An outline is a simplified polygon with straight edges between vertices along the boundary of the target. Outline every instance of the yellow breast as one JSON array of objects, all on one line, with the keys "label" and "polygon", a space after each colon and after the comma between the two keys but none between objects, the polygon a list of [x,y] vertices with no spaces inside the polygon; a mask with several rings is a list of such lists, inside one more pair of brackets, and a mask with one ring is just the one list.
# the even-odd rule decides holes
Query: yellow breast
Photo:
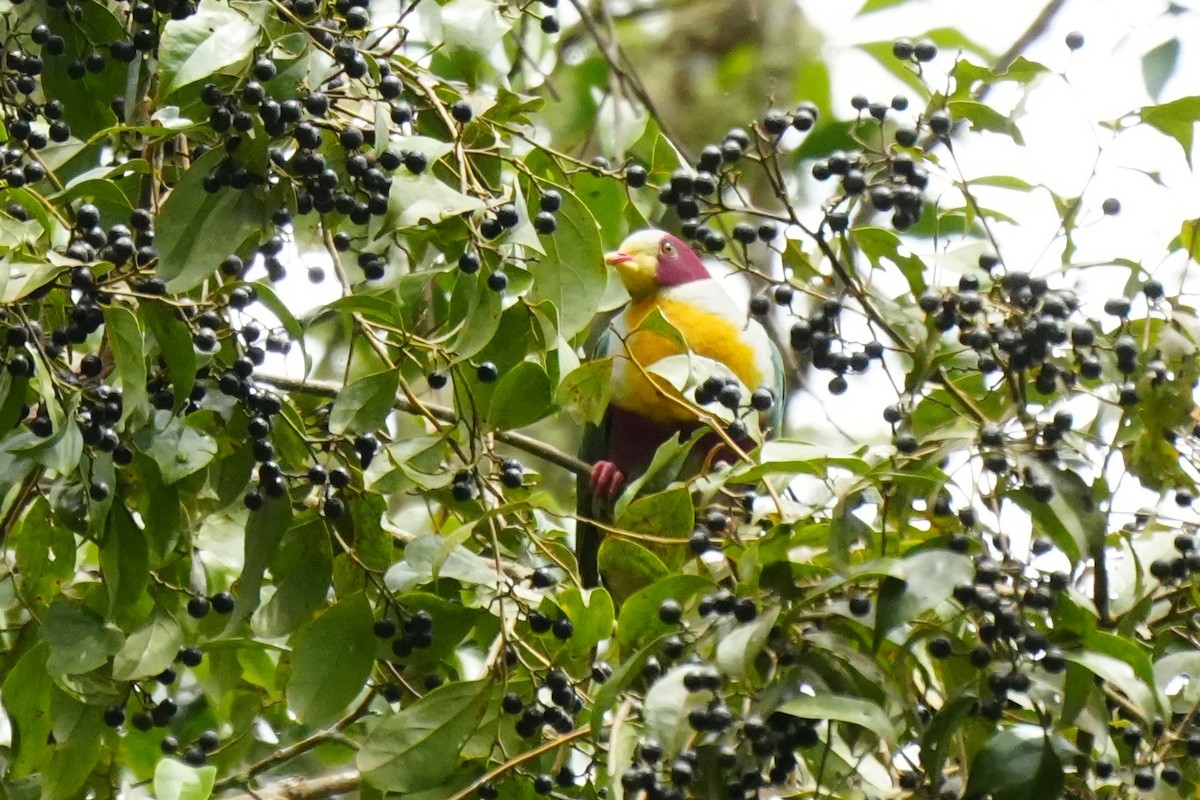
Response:
[{"label": "yellow breast", "polygon": [[656,308],[683,335],[692,353],[723,364],[751,390],[763,384],[764,377],[758,368],[755,350],[745,340],[739,327],[728,319],[698,306],[659,296],[634,301],[626,312],[629,329],[633,331],[626,340],[626,347],[632,363],[624,371],[623,386],[614,387],[613,402],[621,407],[664,424],[681,424],[697,421],[697,416],[686,405],[677,401],[678,395],[666,380],[658,376],[646,376],[642,371],[664,358],[681,354],[685,351],[675,342],[656,332],[636,329]]}]

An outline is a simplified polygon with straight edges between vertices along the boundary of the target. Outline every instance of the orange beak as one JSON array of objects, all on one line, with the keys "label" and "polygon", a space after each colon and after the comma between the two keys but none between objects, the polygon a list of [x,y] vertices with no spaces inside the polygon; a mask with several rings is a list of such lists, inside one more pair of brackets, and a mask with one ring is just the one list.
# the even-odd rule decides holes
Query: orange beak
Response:
[{"label": "orange beak", "polygon": [[605,254],[604,259],[606,264],[610,266],[616,266],[630,263],[635,259],[629,254],[622,251],[613,251]]}]

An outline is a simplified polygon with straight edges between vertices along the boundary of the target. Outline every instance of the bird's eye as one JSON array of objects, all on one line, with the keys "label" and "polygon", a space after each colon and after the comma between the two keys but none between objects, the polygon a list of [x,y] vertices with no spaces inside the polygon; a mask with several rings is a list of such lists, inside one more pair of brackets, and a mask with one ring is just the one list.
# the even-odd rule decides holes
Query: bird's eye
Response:
[{"label": "bird's eye", "polygon": [[674,256],[676,252],[676,248],[672,242],[668,241],[664,241],[661,246],[661,252],[668,256]]}]

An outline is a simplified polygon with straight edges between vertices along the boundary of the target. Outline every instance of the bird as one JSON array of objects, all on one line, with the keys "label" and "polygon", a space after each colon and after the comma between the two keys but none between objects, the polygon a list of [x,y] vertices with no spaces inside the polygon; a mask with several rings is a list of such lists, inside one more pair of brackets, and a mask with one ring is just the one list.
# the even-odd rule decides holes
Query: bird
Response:
[{"label": "bird", "polygon": [[[614,252],[605,253],[605,263],[616,271],[631,300],[611,322],[595,346],[595,358],[613,358],[609,405],[600,424],[585,428],[579,457],[592,468],[577,480],[578,521],[576,528],[576,546],[581,582],[586,589],[599,585],[600,530],[590,521],[602,518],[627,484],[645,472],[660,445],[681,433],[687,436],[703,426],[714,401],[731,410],[753,408],[765,435],[778,435],[782,420],[784,382],[782,358],[765,328],[727,293],[694,250],[680,238],[664,230],[646,229],[631,233]],[[732,459],[728,446],[714,432],[702,438],[693,452]],[[730,430],[739,447],[746,452],[756,446],[744,429],[734,425]],[[668,378],[672,375],[686,378],[685,393]],[[653,313],[657,311],[670,324],[665,330]],[[670,327],[680,334],[683,341],[671,334]]]}]

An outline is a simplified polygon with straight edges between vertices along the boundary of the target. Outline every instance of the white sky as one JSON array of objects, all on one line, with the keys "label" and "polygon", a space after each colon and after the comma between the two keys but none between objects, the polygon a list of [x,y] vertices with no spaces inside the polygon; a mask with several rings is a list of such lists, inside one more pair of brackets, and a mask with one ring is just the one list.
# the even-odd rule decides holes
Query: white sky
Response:
[{"label": "white sky", "polygon": [[[1064,76],[1042,78],[1021,104],[1020,126],[1027,144],[1022,148],[997,135],[971,133],[955,138],[954,149],[967,177],[1012,174],[1071,198],[1083,192],[1082,231],[1072,263],[1104,262],[1118,256],[1131,259],[1165,283],[1168,295],[1185,291],[1184,302],[1192,305],[1200,288],[1180,254],[1168,258],[1166,245],[1179,231],[1181,221],[1200,217],[1200,183],[1177,144],[1143,125],[1114,136],[1097,123],[1115,120],[1152,101],[1143,81],[1142,55],[1175,36],[1182,46],[1174,76],[1164,87],[1158,103],[1200,93],[1200,7],[1193,1],[1176,4],[1188,10],[1178,16],[1166,16],[1167,3],[1142,0],[1069,0],[1043,36],[1024,54]],[[827,38],[826,54],[833,65],[833,91],[839,116],[853,116],[848,98],[859,92],[873,99],[913,93],[855,45],[907,36],[914,38],[930,28],[953,27],[996,53],[1006,50],[1043,8],[1046,0],[1010,0],[1001,4],[976,0],[914,0],[893,9],[856,18],[857,3],[799,0],[802,7]],[[1048,195],[981,190],[980,201],[1017,219],[1020,226],[994,226],[1007,267],[1046,276],[1053,286],[1075,285],[1090,316],[1100,317],[1104,299],[1123,293],[1128,270],[1099,268],[1068,276],[1061,275],[1061,242],[1053,245],[1058,218]],[[797,435],[841,452],[867,442],[886,443],[892,434],[879,412],[896,395],[879,372],[851,380],[848,394],[834,399],[824,389],[827,373],[817,374],[812,391],[800,394],[789,411]],[[1113,507],[1125,513],[1156,505],[1158,495],[1132,488],[1126,480]],[[1010,110],[1021,98],[1014,92],[995,91],[987,101],[1002,110]],[[1160,507],[1164,519],[1197,519],[1192,512],[1180,512],[1168,498]],[[1095,402],[1076,403],[1076,426],[1088,423],[1095,412]],[[1117,197],[1123,206],[1118,216],[1104,217],[1099,207],[1106,197]],[[1081,31],[1087,44],[1070,54],[1063,41],[1069,31]],[[931,66],[944,72],[953,65],[953,54],[941,53]],[[1005,529],[1028,530],[1023,519],[1004,519]],[[956,271],[948,269],[938,277],[944,284],[956,283]],[[949,266],[955,259],[939,254],[932,263]],[[956,479],[970,481],[970,472],[958,471]],[[1118,481],[1120,458],[1109,480]],[[1162,186],[1145,175],[1158,172]],[[931,77],[933,87],[945,85]]]}]

